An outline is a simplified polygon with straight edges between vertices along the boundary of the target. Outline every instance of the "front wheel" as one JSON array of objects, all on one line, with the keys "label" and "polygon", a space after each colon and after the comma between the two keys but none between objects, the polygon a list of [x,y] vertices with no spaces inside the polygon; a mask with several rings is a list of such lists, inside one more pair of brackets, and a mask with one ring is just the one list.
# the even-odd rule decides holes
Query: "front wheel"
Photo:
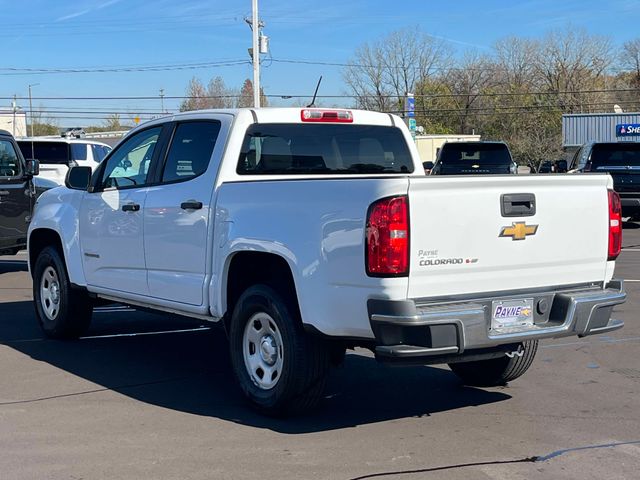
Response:
[{"label": "front wheel", "polygon": [[449,364],[450,369],[462,380],[464,384],[472,386],[485,387],[504,385],[508,382],[516,379],[524,374],[530,367],[535,357],[538,347],[538,340],[530,340],[522,343],[518,351],[521,352],[521,356],[517,355],[510,357],[506,355],[502,357],[493,359]]},{"label": "front wheel", "polygon": [[270,415],[287,415],[305,412],[315,406],[323,393],[329,368],[329,351],[323,341],[304,332],[295,302],[266,285],[256,285],[247,289],[238,300],[232,315],[229,336],[232,366],[241,389],[254,407],[263,413]]},{"label": "front wheel", "polygon": [[91,300],[85,292],[72,288],[64,262],[58,250],[53,247],[46,247],[37,257],[34,268],[33,294],[37,318],[43,331],[47,337],[58,339],[69,339],[76,338],[84,334],[90,326],[92,311],[92,305]]}]

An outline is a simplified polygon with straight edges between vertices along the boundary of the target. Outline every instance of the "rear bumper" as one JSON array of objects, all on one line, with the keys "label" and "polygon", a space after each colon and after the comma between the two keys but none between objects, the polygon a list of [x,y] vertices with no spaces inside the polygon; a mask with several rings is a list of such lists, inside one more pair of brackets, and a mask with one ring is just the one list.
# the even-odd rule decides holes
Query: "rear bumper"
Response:
[{"label": "rear bumper", "polygon": [[[368,300],[369,319],[376,339],[376,356],[381,360],[423,360],[429,363],[438,363],[465,355],[476,355],[482,352],[494,352],[527,340],[573,336],[584,336],[609,332],[623,327],[623,321],[611,319],[613,307],[624,302],[626,297],[622,280],[613,280],[604,288],[594,287],[578,289],[502,295],[456,302],[422,303],[411,300],[398,302],[382,300]],[[526,327],[515,327],[507,331],[495,332],[491,330],[492,301],[533,297],[535,311],[534,324]]]}]

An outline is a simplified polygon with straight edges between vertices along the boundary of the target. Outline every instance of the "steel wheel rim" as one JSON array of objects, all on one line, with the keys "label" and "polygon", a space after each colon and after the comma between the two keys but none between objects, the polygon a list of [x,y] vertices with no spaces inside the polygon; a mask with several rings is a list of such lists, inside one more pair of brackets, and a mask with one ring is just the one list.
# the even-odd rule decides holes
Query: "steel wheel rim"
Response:
[{"label": "steel wheel rim", "polygon": [[49,266],[44,270],[40,284],[40,300],[42,308],[47,318],[52,321],[56,318],[60,308],[61,298],[59,277],[56,271],[53,267]]},{"label": "steel wheel rim", "polygon": [[265,312],[260,312],[253,315],[246,323],[243,335],[243,356],[245,367],[253,383],[262,390],[269,390],[275,387],[282,374],[284,349],[281,334],[273,318]]}]

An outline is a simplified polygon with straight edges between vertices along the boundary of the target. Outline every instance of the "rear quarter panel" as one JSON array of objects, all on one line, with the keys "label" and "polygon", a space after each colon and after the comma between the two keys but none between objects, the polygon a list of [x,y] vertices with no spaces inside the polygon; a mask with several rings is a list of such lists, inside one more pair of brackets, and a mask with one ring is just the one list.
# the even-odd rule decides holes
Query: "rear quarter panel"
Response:
[{"label": "rear quarter panel", "polygon": [[274,253],[284,258],[290,266],[296,287],[303,322],[312,325],[325,334],[365,338],[372,338],[366,306],[367,298],[401,300],[407,298],[407,278],[371,278],[366,275],[364,247],[366,215],[369,205],[377,199],[394,195],[406,194],[408,185],[407,177],[374,178],[256,181],[225,183],[220,187],[216,210],[214,273],[222,276],[214,279],[211,302],[213,316],[222,316],[226,309],[224,281],[229,263],[235,253],[248,250]]}]

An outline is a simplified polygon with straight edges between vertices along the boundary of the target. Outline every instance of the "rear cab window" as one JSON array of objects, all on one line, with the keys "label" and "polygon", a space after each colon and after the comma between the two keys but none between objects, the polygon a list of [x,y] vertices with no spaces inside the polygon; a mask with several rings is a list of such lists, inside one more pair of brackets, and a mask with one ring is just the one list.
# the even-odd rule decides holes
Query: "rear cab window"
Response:
[{"label": "rear cab window", "polygon": [[438,163],[435,168],[437,174],[443,175],[460,174],[510,174],[513,162],[507,146],[501,143],[485,143],[481,144],[468,142],[468,144],[464,143],[447,143],[443,146],[438,159]]},{"label": "rear cab window", "polygon": [[68,143],[64,142],[56,142],[30,141],[26,140],[17,142],[24,157],[30,159],[37,159],[41,164],[48,165],[69,165],[70,159],[70,147]]},{"label": "rear cab window", "polygon": [[414,171],[413,161],[404,137],[399,128],[386,126],[330,124],[255,124],[248,127],[237,167],[237,173],[241,175],[308,174],[369,174],[410,173]]},{"label": "rear cab window", "polygon": [[640,170],[640,143],[623,142],[615,143],[594,144],[590,158],[590,171],[605,171],[623,169],[636,169]]}]

